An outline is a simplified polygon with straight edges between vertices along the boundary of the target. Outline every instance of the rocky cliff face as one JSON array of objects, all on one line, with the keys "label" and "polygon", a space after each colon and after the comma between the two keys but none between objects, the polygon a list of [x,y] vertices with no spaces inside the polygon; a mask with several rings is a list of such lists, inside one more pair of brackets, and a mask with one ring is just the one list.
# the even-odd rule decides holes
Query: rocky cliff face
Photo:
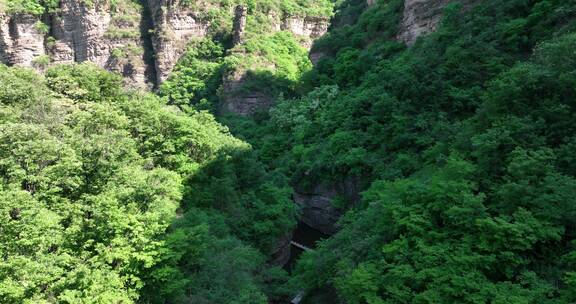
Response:
[{"label": "rocky cliff face", "polygon": [[51,16],[51,30],[54,41],[47,41],[47,48],[53,63],[81,62],[88,61],[106,69],[121,73],[129,84],[140,87],[146,87],[151,77],[147,72],[144,56],[144,41],[141,33],[142,21],[142,7],[128,7],[118,8],[115,13],[109,6],[96,4],[92,7],[86,6],[83,2],[75,0],[62,0],[60,12]]},{"label": "rocky cliff face", "polygon": [[[189,39],[206,37],[210,24],[202,12],[210,8],[202,6],[201,10],[183,7],[173,0],[148,0],[143,7],[137,5],[112,8],[109,2],[95,1],[92,6],[81,0],[61,0],[59,12],[40,17],[20,14],[12,15],[0,14],[0,61],[6,64],[40,68],[48,62],[61,63],[89,61],[109,70],[121,73],[125,78],[127,84],[139,87],[147,87],[161,82],[167,78],[177,61],[184,52]],[[469,6],[475,0],[405,0],[403,17],[397,39],[410,45],[421,35],[435,30],[441,18],[442,11],[448,3],[457,1]],[[309,47],[312,41],[326,33],[329,25],[329,18],[307,16],[275,16],[279,21],[273,26],[272,31],[286,30],[300,36],[305,46]],[[268,106],[272,97],[254,93],[246,96],[239,95],[225,108],[236,113],[248,115],[257,109]],[[235,43],[240,43],[246,24],[246,9],[236,12],[237,25],[234,29]],[[233,75],[224,79],[236,84],[225,84],[225,88],[235,88],[243,76]],[[311,59],[315,62],[323,54],[312,54]],[[367,0],[367,7],[376,4],[375,0]],[[147,33],[153,30],[153,36]]]},{"label": "rocky cliff face", "polygon": [[178,60],[185,52],[187,43],[190,39],[206,37],[209,26],[209,22],[201,18],[201,12],[174,4],[174,1],[168,0],[148,0],[148,5],[152,16],[154,27],[153,45],[155,56],[155,67],[158,84],[166,80]]},{"label": "rocky cliff face", "polygon": [[293,236],[292,232],[281,237],[278,241],[275,247],[272,251],[271,257],[268,262],[272,265],[277,266],[283,266],[287,264],[290,259],[291,253],[291,243]]},{"label": "rocky cliff face", "polygon": [[413,44],[420,35],[433,31],[436,27],[441,17],[441,11],[451,0],[405,0],[403,17],[397,39],[410,45]]},{"label": "rocky cliff face", "polygon": [[233,30],[233,46],[236,46],[244,42],[244,37],[246,28],[247,20],[247,14],[248,10],[246,6],[242,5],[238,5],[235,9],[234,17]]},{"label": "rocky cliff face", "polygon": [[[61,0],[59,9],[54,13],[37,16],[19,14],[11,15],[0,13],[0,59],[2,63],[41,69],[50,64],[90,61],[101,67],[122,74],[126,80],[127,85],[138,87],[150,87],[166,80],[191,39],[207,37],[210,26],[210,21],[206,14],[211,8],[209,3],[190,8],[179,4],[178,0],[144,0],[141,5],[134,1],[115,1],[113,5],[108,1]],[[324,34],[328,27],[329,19],[306,16],[285,16],[278,18],[282,21],[273,26],[273,31],[285,30],[308,39],[301,40],[309,45],[312,40]],[[246,24],[246,8],[236,13],[237,25],[234,29],[235,44],[241,43]],[[230,110],[238,108],[241,113],[261,96],[246,96],[247,106],[239,105]]]},{"label": "rocky cliff face", "polygon": [[398,40],[410,45],[414,43],[419,36],[428,33],[435,31],[442,17],[442,10],[450,3],[457,2],[463,4],[466,9],[479,0],[405,0],[404,5],[403,17],[397,37]]},{"label": "rocky cliff face", "polygon": [[309,189],[296,189],[294,196],[294,200],[301,210],[301,221],[313,228],[325,234],[331,235],[337,232],[339,228],[337,223],[343,212],[335,206],[335,200],[338,199],[344,200],[349,203],[355,204],[360,201],[361,182],[359,178],[349,178],[343,181],[334,183],[320,183]]},{"label": "rocky cliff face", "polygon": [[[178,6],[171,1],[159,0],[149,0],[144,7],[129,1],[125,2],[123,7],[111,7],[109,3],[96,1],[90,6],[79,0],[60,0],[60,9],[56,12],[43,17],[46,25],[42,26],[40,17],[28,15],[0,15],[0,60],[5,64],[31,67],[41,59],[53,64],[89,61],[108,70],[121,73],[125,78],[128,85],[140,87],[149,87],[166,79],[179,58],[183,53],[189,40],[196,37],[205,37],[209,24],[199,17],[200,13]],[[151,38],[151,44],[146,40]],[[149,31],[155,32],[150,36]],[[42,32],[43,26],[46,31]]]},{"label": "rocky cliff face", "polygon": [[0,14],[0,61],[10,65],[16,65],[28,67],[32,67],[34,62],[46,54],[44,42],[44,35],[40,26],[41,22],[40,18],[35,16],[19,14],[15,15]]},{"label": "rocky cliff face", "polygon": [[310,49],[312,41],[322,36],[327,32],[330,22],[329,18],[321,17],[317,17],[309,16],[299,17],[289,16],[285,17],[280,27],[281,30],[289,31],[298,36],[306,38],[304,41],[304,45]]},{"label": "rocky cliff face", "polygon": [[221,102],[220,110],[224,113],[232,113],[243,116],[249,116],[259,111],[267,109],[273,105],[274,97],[269,94],[264,87],[260,90],[244,90],[243,87],[246,81],[246,77],[250,77],[245,69],[239,69],[230,71],[224,75],[223,80]]},{"label": "rocky cliff face", "polygon": [[[0,14],[0,61],[4,63],[41,69],[48,64],[90,61],[103,68],[120,73],[124,76],[128,86],[149,88],[166,80],[191,39],[207,37],[211,25],[206,13],[210,8],[210,4],[201,5],[191,8],[180,5],[177,0],[146,0],[142,6],[132,1],[118,1],[114,8],[108,1],[95,1],[91,6],[80,0],[61,0],[58,12],[41,16]],[[447,4],[455,0],[405,0],[403,17],[397,39],[410,45],[421,35],[435,30],[441,18],[442,11]],[[249,70],[230,71],[223,79],[223,111],[244,115],[250,115],[257,111],[269,108],[274,98],[264,89],[247,92],[240,90]],[[271,13],[272,26],[271,31],[289,31],[300,37],[305,47],[310,47],[312,41],[325,34],[329,26],[329,18],[306,16],[283,16]],[[233,36],[235,44],[241,44],[246,28],[246,8],[238,6],[235,13]],[[320,52],[311,54],[310,58],[314,63],[325,55]],[[467,6],[475,0],[456,0]],[[367,7],[375,5],[375,0],[366,0]]]},{"label": "rocky cliff face", "polygon": [[74,0],[62,0],[58,12],[40,17],[36,16],[18,14],[14,15],[0,14],[0,59],[4,64],[41,68],[51,64],[89,61],[99,66],[122,74],[125,78],[127,85],[139,87],[149,87],[150,72],[147,68],[142,31],[142,8],[138,6],[117,7],[113,9],[107,4],[96,4],[89,6],[82,1]]},{"label": "rocky cliff face", "polygon": [[[270,95],[266,88],[246,90],[242,89],[247,80],[250,71],[243,68],[230,71],[224,75],[223,80],[221,104],[220,110],[224,113],[232,113],[244,116],[249,116],[259,111],[266,110],[272,106],[275,96]],[[319,38],[327,32],[329,25],[329,18],[305,16],[303,17],[289,16],[284,16],[278,23],[273,23],[272,32],[279,31],[288,31],[301,38],[302,45],[308,49],[311,47],[313,40]],[[239,43],[244,32],[246,24],[244,11],[240,8],[237,8],[235,16],[234,27],[234,36],[235,44]],[[269,69],[275,69],[272,65]]]}]

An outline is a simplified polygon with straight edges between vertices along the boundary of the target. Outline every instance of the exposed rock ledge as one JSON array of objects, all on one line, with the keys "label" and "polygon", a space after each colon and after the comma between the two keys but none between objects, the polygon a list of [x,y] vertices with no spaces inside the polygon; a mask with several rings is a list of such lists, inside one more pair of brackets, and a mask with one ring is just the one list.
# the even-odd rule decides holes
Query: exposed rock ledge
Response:
[{"label": "exposed rock ledge", "polygon": [[[221,99],[220,111],[225,114],[231,113],[243,116],[249,116],[259,111],[264,111],[270,108],[273,104],[275,96],[271,95],[267,88],[260,88],[248,90],[242,88],[247,81],[250,70],[240,68],[235,70],[230,71],[223,76],[223,87]],[[319,38],[327,32],[329,24],[329,18],[323,17],[314,17],[306,16],[302,17],[294,16],[285,16],[280,23],[276,23],[272,27],[274,31],[288,31],[303,38],[304,47],[310,48],[313,40]],[[243,33],[246,22],[240,19],[245,17],[241,10],[237,10],[236,19],[234,23],[234,33],[235,41],[240,41]],[[270,69],[275,69],[272,65]]]},{"label": "exposed rock ledge", "polygon": [[0,14],[0,61],[5,64],[36,68],[41,69],[51,63],[65,63],[89,61],[103,68],[120,73],[124,76],[127,84],[139,87],[148,87],[149,83],[144,56],[144,44],[141,32],[142,12],[136,7],[130,7],[133,19],[127,21],[120,18],[115,18],[108,5],[99,5],[87,6],[84,2],[76,0],[61,0],[58,12],[46,15],[41,18],[37,16],[18,14],[12,15]]},{"label": "exposed rock ledge", "polygon": [[359,178],[348,178],[344,181],[339,183],[321,184],[316,185],[311,190],[297,189],[294,195],[294,201],[300,208],[301,221],[313,228],[325,234],[331,235],[335,233],[339,230],[337,223],[343,213],[340,209],[336,208],[333,203],[336,198],[341,198],[354,204],[358,203],[360,199],[361,183]]},{"label": "exposed rock ledge", "polygon": [[[209,4],[193,9],[179,5],[179,1],[169,0],[146,0],[143,6],[131,5],[120,8],[120,12],[113,11],[108,2],[95,2],[91,4],[78,0],[61,0],[59,9],[54,13],[38,16],[19,14],[8,15],[0,13],[0,62],[7,64],[42,69],[50,64],[78,62],[88,61],[108,70],[118,72],[124,76],[126,84],[137,87],[150,87],[166,80],[191,39],[207,37],[210,24],[204,12],[211,8]],[[307,16],[275,16],[272,31],[286,30],[302,37],[307,47],[312,40],[321,36],[328,30],[329,18]],[[261,93],[248,96],[236,96],[236,106],[230,106],[231,111],[251,112],[260,107],[268,107],[271,97]],[[244,10],[244,19],[234,30],[238,32],[236,44],[240,42],[246,23]]]},{"label": "exposed rock ledge", "polygon": [[40,19],[34,16],[18,14],[11,16],[4,14],[0,14],[0,61],[8,64],[29,67],[33,67],[34,59],[46,54],[44,43],[44,34],[41,33],[37,25]]},{"label": "exposed rock ledge", "polygon": [[479,2],[479,0],[405,0],[404,5],[403,17],[401,22],[399,31],[397,35],[397,40],[401,41],[411,46],[416,40],[421,35],[435,31],[442,17],[443,9],[450,3],[457,2],[463,4],[465,8],[469,8],[474,4]]},{"label": "exposed rock ledge", "polygon": [[158,84],[166,80],[180,57],[184,54],[187,45],[190,40],[194,38],[201,38],[206,37],[210,23],[200,17],[201,12],[186,8],[174,3],[172,0],[148,0],[148,4],[153,20],[155,34],[153,38],[153,42],[155,57],[155,66]]},{"label": "exposed rock ledge", "polygon": [[294,234],[290,233],[279,239],[277,244],[275,248],[274,248],[272,252],[272,256],[269,262],[272,265],[279,266],[283,266],[287,264],[290,259],[291,255],[291,243],[293,235]]}]

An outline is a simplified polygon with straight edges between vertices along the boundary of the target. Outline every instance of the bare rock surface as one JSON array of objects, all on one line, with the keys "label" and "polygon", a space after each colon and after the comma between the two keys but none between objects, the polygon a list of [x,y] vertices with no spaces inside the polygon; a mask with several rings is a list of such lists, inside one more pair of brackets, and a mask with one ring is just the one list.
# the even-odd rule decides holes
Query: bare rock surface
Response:
[{"label": "bare rock surface", "polygon": [[235,9],[233,28],[233,45],[236,46],[244,42],[244,37],[246,28],[247,18],[247,14],[248,10],[246,6],[238,5]]},{"label": "bare rock surface", "polygon": [[442,15],[442,10],[451,0],[405,0],[402,22],[400,26],[400,30],[397,37],[398,40],[406,43],[409,45],[413,44],[420,35],[434,31],[440,20]]},{"label": "bare rock surface", "polygon": [[317,65],[319,61],[325,57],[326,57],[326,53],[322,51],[311,51],[308,56],[313,65]]},{"label": "bare rock surface", "polygon": [[[255,88],[248,90],[242,88],[248,76],[249,71],[241,68],[226,74],[223,79],[223,92],[221,100],[222,102],[220,110],[224,113],[232,113],[243,116],[249,116],[259,111],[264,111],[270,108],[273,104],[274,100],[277,96],[272,96],[270,92],[265,88]],[[313,40],[319,38],[327,32],[330,20],[325,17],[295,16],[285,16],[280,23],[273,23],[272,31],[288,31],[301,38],[302,45],[310,50]],[[245,15],[236,13],[234,37],[241,37],[244,30],[245,22],[241,18]],[[279,16],[270,17],[275,19]],[[316,59],[311,56],[311,60]]]},{"label": "bare rock surface", "polygon": [[32,67],[36,58],[46,55],[44,44],[44,34],[40,30],[40,18],[36,16],[21,14],[12,15],[0,14],[0,62],[10,65],[15,65],[27,67]]},{"label": "bare rock surface", "polygon": [[309,190],[297,189],[294,195],[294,200],[301,210],[301,221],[313,228],[325,234],[331,235],[337,232],[339,228],[337,223],[342,215],[342,211],[335,206],[334,200],[338,198],[351,202],[354,204],[360,202],[360,180],[356,178],[349,178],[341,182],[325,184],[318,184]]},{"label": "bare rock surface", "polygon": [[151,11],[153,21],[155,34],[153,40],[153,44],[155,56],[155,65],[158,84],[166,80],[180,57],[184,54],[187,44],[191,39],[206,37],[209,26],[209,22],[202,20],[200,12],[180,6],[169,0],[148,0],[148,4]]},{"label": "bare rock surface", "polygon": [[126,12],[129,16],[118,17],[113,14],[108,6],[96,4],[89,6],[78,0],[62,0],[59,12],[52,16],[52,26],[53,36],[56,40],[49,49],[52,58],[55,63],[82,62],[88,61],[108,70],[118,72],[124,76],[126,82],[130,85],[138,87],[148,87],[149,77],[146,73],[146,64],[144,60],[144,44],[141,33],[142,12],[135,7],[132,12]]},{"label": "bare rock surface", "polygon": [[[128,12],[122,11],[124,15],[113,12],[108,2],[96,1],[89,5],[80,0],[62,0],[58,11],[42,17],[22,14],[0,14],[0,61],[6,64],[33,67],[49,58],[51,63],[90,62],[123,75],[130,86],[147,87],[165,81],[192,39],[207,37],[210,23],[203,12],[211,8],[209,3],[193,8],[180,5],[178,0],[147,0],[146,6],[139,8],[128,8]],[[403,16],[397,38],[411,46],[419,36],[435,30],[442,16],[442,11],[448,3],[457,1],[468,7],[478,0],[405,0]],[[284,16],[271,12],[272,32],[282,30],[289,31],[300,37],[304,47],[310,47],[312,41],[327,33],[330,18],[309,16]],[[234,94],[225,100],[224,109],[245,116],[270,106],[271,100],[276,96],[270,96],[263,90],[256,92],[241,92],[226,89],[242,84],[243,75],[233,72],[231,77],[224,78],[224,94]],[[234,39],[236,44],[241,43],[246,24],[246,8],[240,5],[235,13]],[[309,56],[314,63],[325,54],[315,53]],[[377,0],[367,0],[368,7],[374,5]],[[144,10],[149,13],[151,20],[145,20]],[[153,34],[148,35],[147,30],[153,30]],[[146,56],[146,51],[150,52],[150,56]]]},{"label": "bare rock surface", "polygon": [[290,259],[291,255],[291,243],[293,235],[290,233],[285,235],[279,239],[276,246],[272,252],[271,258],[268,262],[272,265],[279,266],[283,266],[287,264]]},{"label": "bare rock surface", "polygon": [[329,19],[324,17],[314,17],[310,16],[300,17],[294,17],[290,16],[285,18],[280,28],[283,30],[289,31],[298,36],[303,36],[310,39],[316,39],[320,37],[326,33],[328,29],[329,25]]},{"label": "bare rock surface", "polygon": [[400,25],[400,29],[397,36],[397,39],[409,45],[413,44],[419,36],[435,31],[442,17],[443,10],[448,4],[457,2],[463,4],[465,9],[480,1],[476,0],[405,0],[404,5],[403,17]]},{"label": "bare rock surface", "polygon": [[243,87],[249,76],[248,71],[240,68],[230,71],[223,76],[223,82],[220,111],[224,114],[232,113],[242,116],[248,116],[262,110],[266,110],[272,106],[274,97],[267,93],[266,88],[259,88],[247,89]]},{"label": "bare rock surface", "polygon": [[[127,86],[145,88],[149,88],[166,80],[192,39],[207,37],[210,26],[206,12],[212,8],[210,3],[198,3],[192,7],[184,6],[177,0],[148,0],[142,6],[129,1],[116,3],[114,7],[107,1],[60,0],[60,6],[56,11],[40,16],[0,13],[0,62],[10,65],[41,68],[49,64],[81,62],[89,61],[105,69],[123,74]],[[273,19],[278,20],[272,27],[272,32],[283,30],[289,31],[301,37],[304,45],[309,46],[312,40],[318,38],[327,31],[329,23],[327,18],[304,16],[283,16],[271,14]],[[262,107],[268,106],[272,97],[262,92],[245,95],[236,95],[230,99],[227,107],[231,112],[252,113]],[[247,9],[240,5],[235,15],[234,38],[236,44],[241,44],[246,25]],[[233,82],[237,83],[241,77],[229,78]]]}]

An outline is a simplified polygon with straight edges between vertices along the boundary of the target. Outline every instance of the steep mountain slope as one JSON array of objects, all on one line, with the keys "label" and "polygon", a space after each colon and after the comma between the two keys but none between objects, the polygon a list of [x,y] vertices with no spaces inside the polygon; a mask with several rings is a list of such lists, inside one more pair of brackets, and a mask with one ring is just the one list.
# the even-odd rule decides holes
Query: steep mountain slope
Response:
[{"label": "steep mountain slope", "polygon": [[[63,0],[48,2],[38,1],[6,0],[0,15],[0,61],[6,64],[42,69],[52,64],[89,61],[108,70],[121,73],[127,84],[141,88],[157,85],[167,78],[190,40],[196,38],[211,38],[219,35],[232,36],[233,11],[237,5],[243,5],[241,1],[172,1],[156,0],[140,1],[136,0],[102,1]],[[276,3],[258,4],[250,8],[249,18],[259,15],[269,19],[270,26],[268,30],[275,31],[286,30],[308,39],[318,37],[326,31],[330,9],[330,2],[311,4],[304,3],[289,7]]]},{"label": "steep mountain slope", "polygon": [[[433,303],[560,304],[576,302],[576,168],[574,164],[576,113],[576,2],[560,0],[483,0],[203,1],[61,1],[5,0],[1,7],[0,59],[10,65],[36,67],[44,76],[19,68],[0,68],[0,303],[283,303],[296,294],[304,295],[304,303]],[[304,255],[289,273],[279,268],[290,256],[290,242],[297,220],[331,236]],[[122,88],[122,80],[129,87],[156,87],[156,96]],[[84,60],[95,64],[55,65]],[[106,73],[101,67],[124,75]]]},{"label": "steep mountain slope", "polygon": [[[268,112],[254,120],[230,119],[233,131],[254,144],[262,159],[270,169],[288,176],[304,208],[303,218],[320,229],[344,212],[344,217],[332,230],[340,230],[313,252],[307,253],[299,265],[293,281],[309,291],[309,303],[334,303],[334,298],[343,303],[571,303],[574,299],[574,204],[572,196],[576,183],[576,172],[571,165],[575,119],[573,53],[575,49],[576,3],[561,1],[500,1],[454,2],[444,7],[442,19],[435,15],[421,16],[422,24],[415,26],[419,18],[407,18],[410,7],[421,9],[425,5],[436,11],[441,1],[390,1],[377,1],[367,8],[361,1],[352,1],[342,6],[334,21],[339,23],[312,48],[313,54],[322,54],[314,69],[303,77],[304,97],[282,99]],[[434,28],[435,20],[441,20],[436,31],[419,39],[405,39],[407,33]],[[356,182],[355,189],[367,189],[360,200],[348,194],[345,185]]]}]

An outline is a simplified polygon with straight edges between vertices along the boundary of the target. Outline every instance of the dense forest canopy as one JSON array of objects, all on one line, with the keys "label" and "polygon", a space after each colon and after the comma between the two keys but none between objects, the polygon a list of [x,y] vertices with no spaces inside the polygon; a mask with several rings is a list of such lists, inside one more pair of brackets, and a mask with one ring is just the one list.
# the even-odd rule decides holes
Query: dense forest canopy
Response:
[{"label": "dense forest canopy", "polygon": [[294,276],[294,281],[319,295],[309,301],[331,303],[331,295],[322,300],[321,293],[335,293],[344,303],[570,303],[575,300],[574,261],[576,171],[573,165],[576,66],[572,65],[576,46],[575,25],[576,3],[568,1],[482,1],[470,8],[455,4],[446,7],[441,25],[436,32],[420,39],[409,49],[395,41],[404,1],[381,1],[366,10],[360,0],[341,9],[335,20],[342,22],[314,45],[313,51],[329,54],[301,79],[303,95],[297,98],[281,99],[275,107],[255,120],[232,118],[228,120],[234,131],[254,144],[267,167],[289,177],[293,186],[312,187],[319,180],[343,181],[352,178],[362,178],[367,188],[361,204],[335,199],[336,206],[349,211],[341,222],[341,231],[323,243],[317,251],[305,254]]},{"label": "dense forest canopy", "polygon": [[176,108],[163,104],[155,95],[122,91],[120,77],[86,64],[71,66],[58,66],[47,71],[44,78],[24,69],[1,67],[0,74],[1,123],[0,127],[1,221],[0,303],[130,303],[138,300],[162,303],[168,299],[195,298],[218,303],[265,303],[263,282],[284,275],[280,270],[261,268],[276,239],[288,231],[295,224],[295,210],[289,199],[290,190],[279,181],[270,180],[254,157],[249,145],[235,138],[207,112],[185,114]]},{"label": "dense forest canopy", "polygon": [[[205,38],[192,40],[170,76],[153,94],[125,89],[120,76],[88,64],[55,65],[42,72],[0,65],[0,303],[284,303],[300,291],[306,291],[305,302],[366,304],[427,303],[560,304],[576,302],[576,6],[575,0],[511,0],[455,1],[444,8],[438,30],[422,36],[410,47],[397,40],[405,2],[400,0],[315,1],[205,1],[226,8],[209,15],[215,27]],[[279,242],[293,231],[300,212],[293,200],[294,189],[310,189],[321,183],[340,183],[354,180],[363,191],[359,202],[339,195],[331,203],[343,213],[337,233],[320,243],[317,249],[304,254],[291,274],[269,262]],[[266,89],[275,98],[274,106],[247,117],[220,113],[224,74],[239,70],[248,72],[242,91]],[[312,66],[305,43],[288,31],[272,32],[264,17],[269,11],[332,17],[332,26],[326,35],[314,42],[311,52],[324,55]],[[41,15],[58,8],[58,1],[4,0],[0,7],[10,13]],[[247,32],[241,45],[231,42],[232,9],[237,4],[246,5],[249,13]],[[195,6],[196,1],[181,1],[178,5]]]}]

